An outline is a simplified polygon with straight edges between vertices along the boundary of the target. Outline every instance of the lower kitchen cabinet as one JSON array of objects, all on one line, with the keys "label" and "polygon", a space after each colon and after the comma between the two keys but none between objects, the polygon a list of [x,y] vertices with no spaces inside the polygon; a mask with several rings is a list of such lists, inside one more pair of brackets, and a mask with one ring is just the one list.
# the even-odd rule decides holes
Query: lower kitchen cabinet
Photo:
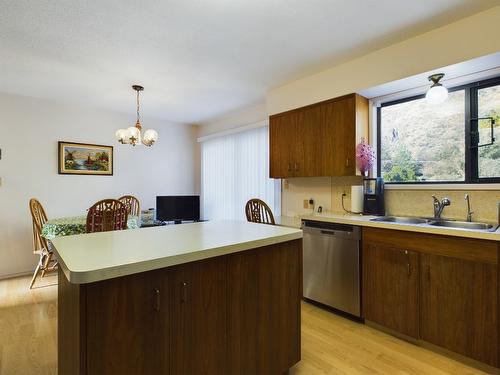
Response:
[{"label": "lower kitchen cabinet", "polygon": [[500,248],[495,241],[479,240],[374,228],[363,228],[363,314],[366,320],[421,342],[426,342],[495,367],[499,366],[499,288],[498,255]]},{"label": "lower kitchen cabinet", "polygon": [[[143,374],[181,374],[186,375],[211,374],[216,375],[225,373],[226,357],[226,257],[219,257],[202,261],[194,262],[160,270],[118,278],[90,284],[86,290],[86,307],[88,316],[86,321],[87,349],[87,374],[128,374],[133,369],[141,368]],[[103,331],[111,334],[102,335]]]},{"label": "lower kitchen cabinet", "polygon": [[376,244],[364,243],[363,252],[363,301],[365,318],[390,329],[415,338],[418,338],[418,253]]},{"label": "lower kitchen cabinet", "polygon": [[[74,327],[80,329],[78,343],[86,355],[86,360],[79,361],[75,358],[70,360],[65,358],[72,366],[77,365],[81,370],[60,366],[59,374],[70,374],[129,374],[133,368],[142,368],[144,374],[169,374],[169,342],[165,339],[168,335],[170,316],[167,307],[168,302],[168,275],[159,271],[152,271],[145,274],[137,274],[90,284],[85,289],[80,291],[80,306],[83,310],[78,311],[78,302],[74,301],[73,319],[68,321],[72,323],[80,316],[85,316],[85,327]],[[69,283],[60,271],[59,282],[60,293],[68,293],[70,288],[74,290],[78,287]],[[157,304],[161,297],[163,306]],[[150,350],[153,342],[156,350]],[[72,341],[66,345],[75,345]],[[60,339],[66,339],[61,334]]]},{"label": "lower kitchen cabinet", "polygon": [[170,276],[171,280],[171,289],[173,293],[171,303],[171,312],[172,318],[170,348],[170,374],[196,375],[201,374],[227,374],[225,367],[226,341],[226,258],[219,257],[199,262],[189,263],[173,268]]},{"label": "lower kitchen cabinet", "polygon": [[497,294],[498,287],[497,266],[492,264],[421,253],[422,274],[421,279],[421,338],[426,341],[458,353],[495,366],[498,364],[498,317]]}]

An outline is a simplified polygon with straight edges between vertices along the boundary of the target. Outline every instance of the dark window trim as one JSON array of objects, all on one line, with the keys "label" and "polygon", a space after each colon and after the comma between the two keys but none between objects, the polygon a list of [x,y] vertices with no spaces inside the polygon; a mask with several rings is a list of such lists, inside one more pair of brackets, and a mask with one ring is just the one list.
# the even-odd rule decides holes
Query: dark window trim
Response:
[{"label": "dark window trim", "polygon": [[[410,185],[421,184],[426,185],[449,184],[471,184],[500,183],[500,176],[495,178],[479,178],[478,173],[478,149],[471,149],[471,131],[474,127],[471,118],[477,117],[478,104],[477,101],[477,91],[484,88],[495,86],[500,84],[500,76],[493,78],[448,88],[449,92],[464,90],[465,94],[465,113],[464,120],[465,142],[465,177],[463,181],[420,181],[398,182],[386,182],[386,184],[403,185]],[[377,108],[377,176],[381,177],[382,173],[381,168],[381,108],[389,106],[399,104],[424,98],[426,94],[422,94],[382,103]],[[500,142],[499,138],[496,142]]]}]

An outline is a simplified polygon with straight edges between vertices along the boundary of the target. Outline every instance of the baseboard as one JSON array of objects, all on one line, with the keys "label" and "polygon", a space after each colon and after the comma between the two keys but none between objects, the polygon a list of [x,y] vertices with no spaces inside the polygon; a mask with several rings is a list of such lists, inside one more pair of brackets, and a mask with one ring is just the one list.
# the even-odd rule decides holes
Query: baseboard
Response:
[{"label": "baseboard", "polygon": [[33,273],[33,271],[25,271],[27,272],[15,273],[17,274],[0,275],[0,280],[9,279],[25,276],[32,275]]}]

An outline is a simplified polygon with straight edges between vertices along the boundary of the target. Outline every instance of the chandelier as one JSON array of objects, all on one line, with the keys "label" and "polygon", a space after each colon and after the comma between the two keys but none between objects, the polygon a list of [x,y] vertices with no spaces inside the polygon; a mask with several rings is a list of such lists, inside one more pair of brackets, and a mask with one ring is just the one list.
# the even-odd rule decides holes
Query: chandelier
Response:
[{"label": "chandelier", "polygon": [[140,92],[144,90],[144,87],[137,85],[133,85],[131,88],[137,92],[137,118],[135,126],[130,127],[126,129],[121,129],[117,130],[115,134],[116,138],[120,143],[125,144],[131,144],[132,146],[141,145],[141,144],[149,147],[153,145],[158,139],[158,134],[156,130],[150,129],[146,130],[142,135],[142,126],[140,122],[140,105],[139,98]]}]

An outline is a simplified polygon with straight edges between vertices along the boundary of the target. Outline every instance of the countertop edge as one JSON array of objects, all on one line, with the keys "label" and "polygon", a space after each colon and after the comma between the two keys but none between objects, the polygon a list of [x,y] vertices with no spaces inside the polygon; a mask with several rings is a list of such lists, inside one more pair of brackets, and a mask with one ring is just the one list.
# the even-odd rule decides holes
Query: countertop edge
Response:
[{"label": "countertop edge", "polygon": [[114,267],[108,268],[85,271],[73,271],[68,268],[57,251],[57,248],[53,248],[60,263],[63,273],[71,284],[86,284],[134,274],[168,267],[230,254],[285,242],[296,240],[302,238],[302,231],[298,230],[294,232],[270,237],[206,249],[191,252],[178,255],[174,255],[149,260],[141,262],[119,265]]},{"label": "countertop edge", "polygon": [[367,216],[361,216],[358,218],[349,216],[349,217],[336,216],[302,215],[299,219],[306,220],[328,222],[361,226],[377,228],[397,230],[449,236],[496,241],[500,242],[500,233],[498,230],[494,232],[486,232],[469,230],[446,228],[436,228],[415,224],[411,224],[391,223],[372,221],[370,219],[376,216],[365,217]]}]

